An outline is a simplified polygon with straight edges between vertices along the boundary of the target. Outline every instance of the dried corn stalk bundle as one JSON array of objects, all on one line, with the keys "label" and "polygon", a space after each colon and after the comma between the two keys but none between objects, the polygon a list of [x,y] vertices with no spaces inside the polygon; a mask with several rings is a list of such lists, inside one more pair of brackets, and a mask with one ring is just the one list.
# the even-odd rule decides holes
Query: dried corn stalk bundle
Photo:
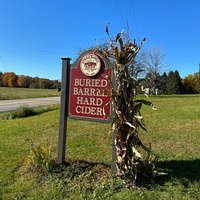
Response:
[{"label": "dried corn stalk bundle", "polygon": [[[140,177],[146,177],[150,176],[155,175],[155,168],[154,163],[157,158],[152,161],[150,159],[151,146],[147,147],[143,145],[142,141],[138,138],[138,131],[140,128],[147,132],[140,110],[143,103],[150,105],[154,107],[152,103],[148,101],[136,99],[136,91],[138,84],[137,77],[133,73],[131,74],[129,70],[130,66],[134,67],[134,60],[138,52],[141,48],[145,41],[145,39],[141,42],[140,46],[136,46],[135,40],[132,44],[128,38],[122,33],[118,33],[115,40],[111,39],[108,31],[108,27],[106,27],[106,33],[108,34],[110,41],[109,47],[102,48],[99,44],[98,46],[98,51],[106,58],[111,61],[114,61],[114,69],[113,67],[116,84],[116,88],[112,87],[110,94],[111,102],[113,106],[114,117],[112,123],[112,132],[115,132],[116,135],[115,142],[117,158],[116,165],[117,163],[117,175],[121,177],[124,181],[126,186],[129,187],[134,186],[139,176]],[[146,156],[142,155],[138,149],[142,149]],[[137,71],[141,71],[141,69],[137,69]],[[110,81],[112,86],[111,79]]]}]

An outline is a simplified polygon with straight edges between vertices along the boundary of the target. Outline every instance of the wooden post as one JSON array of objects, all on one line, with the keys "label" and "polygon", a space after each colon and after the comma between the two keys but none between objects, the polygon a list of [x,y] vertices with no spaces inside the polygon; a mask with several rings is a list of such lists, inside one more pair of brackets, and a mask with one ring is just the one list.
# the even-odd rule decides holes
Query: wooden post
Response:
[{"label": "wooden post", "polygon": [[116,175],[117,171],[116,160],[117,155],[116,157],[116,150],[115,143],[116,133],[117,132],[113,131],[112,140],[112,157],[111,170],[111,174]]},{"label": "wooden post", "polygon": [[[111,174],[116,175],[117,171],[117,166],[116,162],[117,158],[116,149],[116,133],[115,129],[112,133],[112,155],[111,170]],[[112,80],[112,82],[115,92],[117,88],[117,84],[115,74],[113,69]],[[113,107],[112,110],[114,109]]]},{"label": "wooden post", "polygon": [[58,140],[58,157],[57,162],[58,164],[62,164],[65,160],[66,143],[67,125],[68,110],[69,100],[69,92],[70,74],[70,58],[61,58],[62,60],[62,72],[61,91],[60,110],[59,133]]}]

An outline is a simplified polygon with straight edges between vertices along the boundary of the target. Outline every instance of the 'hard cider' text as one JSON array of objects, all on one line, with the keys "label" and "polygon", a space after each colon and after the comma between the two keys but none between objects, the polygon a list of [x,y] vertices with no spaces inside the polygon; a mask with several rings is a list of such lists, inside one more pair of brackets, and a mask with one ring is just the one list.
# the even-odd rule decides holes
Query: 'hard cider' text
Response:
[{"label": "'hard cider' text", "polygon": [[105,97],[104,91],[108,85],[108,81],[104,79],[81,79],[75,78],[73,82],[73,86],[74,85],[72,93],[76,96],[76,106],[75,110],[78,114],[102,116],[103,114],[103,102],[104,104],[102,97]]}]

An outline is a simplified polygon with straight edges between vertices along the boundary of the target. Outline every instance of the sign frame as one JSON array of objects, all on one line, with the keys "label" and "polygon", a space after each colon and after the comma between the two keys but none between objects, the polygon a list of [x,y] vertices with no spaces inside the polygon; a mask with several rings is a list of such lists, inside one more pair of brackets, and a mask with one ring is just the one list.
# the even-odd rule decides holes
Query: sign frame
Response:
[{"label": "sign frame", "polygon": [[[88,85],[87,86],[91,84],[93,86],[92,91],[91,93],[95,94],[95,90],[99,90],[102,89],[98,87],[99,82],[100,83],[106,83],[108,87],[102,88],[106,90],[111,90],[112,86],[110,82],[112,82],[114,76],[112,68],[113,68],[113,64],[112,64],[105,59],[103,58],[101,54],[92,49],[82,53],[75,62],[71,65],[70,78],[70,82],[69,86],[70,90],[69,97],[69,107],[68,112],[69,110],[68,116],[69,118],[74,119],[90,121],[105,123],[108,123],[112,121],[113,114],[112,110],[113,110],[108,94],[104,95],[99,93],[95,95],[97,95],[97,97],[84,95],[84,93],[81,94],[83,95],[77,95],[75,100],[75,96],[73,91],[74,89],[75,81],[74,79],[76,76],[77,80],[81,79],[87,81]],[[91,108],[95,113],[94,109],[98,109],[99,113],[98,117],[94,115],[80,114],[75,113],[75,106],[78,106],[74,104],[76,100],[78,102],[77,98],[85,98],[85,102],[89,104],[89,99],[92,100],[93,105],[95,105],[94,102],[101,102],[101,107],[94,106],[89,108],[89,106],[85,107],[89,110]],[[90,75],[83,72],[83,68],[82,70],[81,68],[85,61],[86,62],[87,57],[91,56],[93,60],[96,59],[98,63],[100,60],[100,64],[96,64],[96,66],[100,69],[96,69],[97,73],[90,76]],[[89,94],[90,87],[87,87],[87,94]],[[79,91],[82,91],[84,87],[79,87]],[[78,89],[76,87],[76,94],[78,94]],[[95,58],[96,57],[98,57],[99,61]],[[73,75],[77,73],[80,75]],[[84,106],[82,106],[82,109],[84,109]],[[81,96],[83,97],[78,97]]]}]

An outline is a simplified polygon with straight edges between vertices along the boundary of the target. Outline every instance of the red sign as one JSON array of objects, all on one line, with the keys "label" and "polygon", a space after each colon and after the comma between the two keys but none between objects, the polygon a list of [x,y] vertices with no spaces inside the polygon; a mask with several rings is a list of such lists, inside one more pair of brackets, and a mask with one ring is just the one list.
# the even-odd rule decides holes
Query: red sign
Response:
[{"label": "red sign", "polygon": [[87,52],[86,54],[82,54],[79,59],[76,63],[72,65],[70,74],[70,85],[69,108],[69,117],[79,119],[95,121],[108,122],[110,121],[111,111],[110,99],[108,95],[111,88],[110,81],[112,78],[112,72],[110,66],[106,66],[107,63],[104,60],[99,54],[92,52]]}]

